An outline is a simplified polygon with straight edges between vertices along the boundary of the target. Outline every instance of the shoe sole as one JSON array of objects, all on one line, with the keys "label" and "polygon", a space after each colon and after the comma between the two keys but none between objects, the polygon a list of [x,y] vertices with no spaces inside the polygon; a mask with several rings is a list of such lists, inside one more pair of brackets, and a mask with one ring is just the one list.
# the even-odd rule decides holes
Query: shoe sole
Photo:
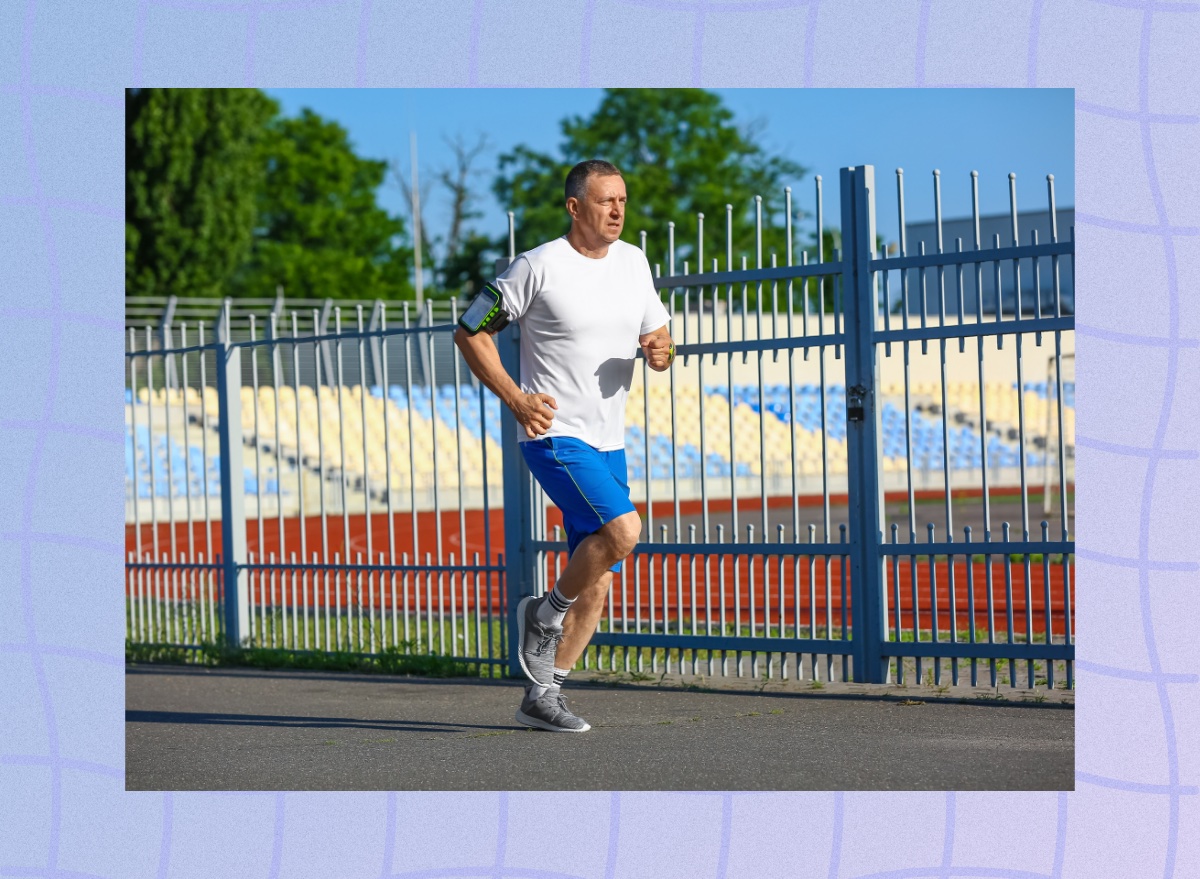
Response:
[{"label": "shoe sole", "polygon": [[533,683],[545,686],[542,682],[537,680],[525,664],[523,647],[525,636],[525,612],[529,602],[536,600],[536,596],[527,596],[519,602],[517,609],[517,621],[518,657],[520,665],[527,678]]},{"label": "shoe sole", "polygon": [[552,732],[559,732],[574,733],[585,732],[591,729],[590,725],[585,721],[585,725],[579,729],[573,729],[562,727],[558,727],[526,714],[518,708],[515,718],[518,722],[527,726],[536,728]]}]

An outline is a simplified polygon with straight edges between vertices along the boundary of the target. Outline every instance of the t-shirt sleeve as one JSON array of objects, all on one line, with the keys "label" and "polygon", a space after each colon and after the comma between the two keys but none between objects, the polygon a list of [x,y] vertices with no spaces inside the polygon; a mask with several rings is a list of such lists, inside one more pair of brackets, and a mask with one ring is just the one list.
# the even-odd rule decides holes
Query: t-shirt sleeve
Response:
[{"label": "t-shirt sleeve", "polygon": [[658,329],[670,323],[670,315],[659,297],[659,292],[654,288],[653,279],[648,263],[642,255],[643,271],[640,273],[644,281],[644,289],[643,294],[644,308],[639,335],[645,335]]},{"label": "t-shirt sleeve", "polygon": [[512,320],[516,321],[524,315],[532,302],[538,286],[537,276],[528,258],[520,254],[496,280],[494,284],[501,294],[502,300],[501,304]]}]

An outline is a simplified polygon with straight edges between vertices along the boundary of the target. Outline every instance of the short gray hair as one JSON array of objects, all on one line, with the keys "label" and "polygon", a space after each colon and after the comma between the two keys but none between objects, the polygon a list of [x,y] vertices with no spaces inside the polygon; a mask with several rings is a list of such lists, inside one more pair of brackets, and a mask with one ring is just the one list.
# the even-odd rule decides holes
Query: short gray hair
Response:
[{"label": "short gray hair", "polygon": [[578,163],[571,169],[566,178],[565,187],[565,199],[573,198],[582,199],[586,196],[588,179],[592,176],[622,176],[620,171],[615,165],[603,160],[593,159]]}]

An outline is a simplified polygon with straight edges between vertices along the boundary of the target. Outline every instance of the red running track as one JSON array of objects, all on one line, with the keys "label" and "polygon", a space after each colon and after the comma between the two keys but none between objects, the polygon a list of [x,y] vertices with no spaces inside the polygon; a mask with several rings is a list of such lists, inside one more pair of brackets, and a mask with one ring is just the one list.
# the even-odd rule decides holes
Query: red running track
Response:
[{"label": "red running track", "polygon": [[[752,603],[755,622],[761,625],[768,610],[771,625],[794,624],[799,599],[801,632],[809,628],[815,606],[817,627],[840,628],[845,604],[847,625],[851,625],[849,571],[843,584],[841,558],[774,556],[735,559],[729,556],[708,555],[706,581],[704,556],[641,557],[614,581],[613,616],[649,619],[652,604],[655,618],[661,620],[665,604],[668,618],[697,616],[699,628],[711,611],[714,623],[720,619],[722,590],[726,619],[749,623]],[[1064,632],[1065,583],[1074,584],[1074,564],[1049,564],[1031,561],[1028,580],[1021,560],[1006,567],[1004,556],[995,556],[991,564],[990,615],[998,632],[1006,631],[1010,593],[1014,631],[1024,633],[1028,614],[1033,632],[1044,633],[1048,591],[1051,625],[1056,636]],[[930,590],[930,560],[920,558],[915,568],[903,557],[897,568],[889,557],[885,566],[889,629],[895,626],[897,572],[901,627],[911,628],[915,609],[922,629],[931,629],[936,606],[939,631],[946,631],[951,609],[949,562],[939,561],[932,567],[937,589]],[[497,563],[503,549],[503,511],[492,510],[486,526],[481,510],[464,513],[465,534],[457,511],[441,513],[443,564],[462,566],[464,546],[468,562]],[[385,513],[370,516],[371,553],[377,563],[425,564],[426,553],[436,565],[436,520],[432,511],[417,514],[419,562],[413,558],[413,522],[410,513],[394,514],[390,537]],[[367,518],[361,515],[309,518],[303,522],[306,554],[340,564],[367,563]],[[456,608],[475,607],[475,577],[458,575],[421,573],[395,574],[395,601],[403,607],[406,589],[409,607],[425,607],[428,595],[438,602],[440,584],[444,611],[450,609],[448,590],[454,589]],[[325,576],[296,576],[285,567],[273,578],[264,572],[252,572],[251,585],[255,603],[291,605],[294,582],[297,606],[325,606]],[[967,627],[972,597],[976,628],[987,631],[989,623],[988,564],[959,557],[954,564],[955,621],[960,630]],[[281,545],[289,561],[300,556],[301,520],[264,519],[260,539],[258,520],[247,522],[247,550],[254,563],[280,559]],[[329,571],[329,603],[348,606],[357,600],[361,584],[364,603],[381,610],[392,608],[392,576],[378,572],[363,576]],[[221,551],[220,522],[193,524],[190,542],[186,522],[174,526],[178,561],[210,560]],[[503,608],[499,575],[479,574],[481,610]],[[153,525],[141,526],[142,560],[153,558]],[[159,559],[170,553],[170,526],[158,524]],[[135,527],[127,525],[127,552],[136,553]],[[549,529],[562,522],[557,509],[548,509]],[[551,558],[546,567],[552,579],[556,568]],[[1074,595],[1072,590],[1071,626],[1074,631]],[[558,564],[566,565],[565,553],[559,553]],[[388,556],[394,540],[394,563]]]}]

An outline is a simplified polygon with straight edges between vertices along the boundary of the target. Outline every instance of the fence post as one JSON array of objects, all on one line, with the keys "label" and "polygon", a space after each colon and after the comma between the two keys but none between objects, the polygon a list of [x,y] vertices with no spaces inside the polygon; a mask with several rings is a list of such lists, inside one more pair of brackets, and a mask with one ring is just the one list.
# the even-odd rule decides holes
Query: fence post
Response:
[{"label": "fence post", "polygon": [[[517,606],[522,598],[535,592],[535,554],[530,543],[535,539],[533,515],[533,491],[532,478],[519,448],[517,420],[506,407],[501,407],[505,572],[507,603],[507,623],[509,654],[509,676],[520,678],[523,674],[518,660],[517,627]],[[520,325],[514,322],[501,332],[494,336],[503,366],[519,383],[520,369]],[[512,260],[508,257],[496,261],[496,275],[500,274]]]},{"label": "fence post", "polygon": [[243,567],[247,560],[245,516],[241,392],[242,375],[239,348],[232,345],[230,316],[228,302],[216,348],[221,494],[221,508],[224,625],[227,645],[238,648],[253,635],[249,630],[249,605],[248,574]]},{"label": "fence post", "polygon": [[[168,350],[174,347],[172,337],[172,324],[177,305],[177,296],[171,294],[167,299],[160,321],[160,345],[163,350]],[[178,385],[174,357],[170,355],[164,355],[164,385],[167,390],[174,390]]]},{"label": "fence post", "polygon": [[882,644],[886,636],[882,535],[884,510],[880,464],[881,407],[879,401],[879,363],[876,355],[875,332],[877,302],[870,264],[875,246],[874,167],[867,165],[841,169],[841,212],[846,351],[846,371],[849,515],[851,541],[854,680],[858,682],[885,683],[888,669],[882,653]]}]

